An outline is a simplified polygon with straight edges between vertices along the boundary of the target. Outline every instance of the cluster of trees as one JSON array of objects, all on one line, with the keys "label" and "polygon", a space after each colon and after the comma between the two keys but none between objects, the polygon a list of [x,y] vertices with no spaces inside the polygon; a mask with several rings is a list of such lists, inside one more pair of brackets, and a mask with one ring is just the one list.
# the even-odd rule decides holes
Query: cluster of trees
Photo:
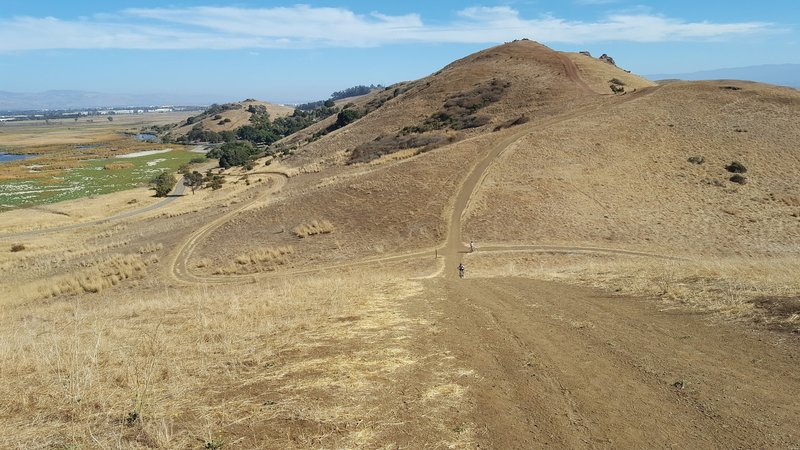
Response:
[{"label": "cluster of trees", "polygon": [[201,114],[187,119],[188,124],[195,123],[190,132],[177,138],[177,142],[196,142],[225,143],[208,153],[208,158],[218,158],[220,166],[224,168],[252,165],[252,161],[263,154],[274,154],[279,151],[288,154],[286,149],[260,151],[257,146],[270,146],[279,140],[308,127],[332,115],[337,114],[335,122],[317,134],[315,138],[345,126],[361,117],[358,111],[347,106],[341,111],[335,106],[334,99],[366,94],[379,87],[374,85],[367,86],[361,85],[332,93],[330,100],[299,105],[290,116],[276,118],[272,121],[265,105],[250,104],[246,110],[251,114],[250,123],[231,130],[217,132],[205,129],[202,124],[195,122],[211,116],[216,120],[223,120],[220,112],[243,107],[239,104],[213,105]]},{"label": "cluster of trees", "polygon": [[215,143],[226,142],[235,139],[235,134],[232,132],[226,134],[226,132],[216,132],[204,129],[202,124],[198,123],[184,136],[178,138],[179,143],[182,140],[189,142],[204,142]]},{"label": "cluster of trees", "polygon": [[371,84],[370,86],[360,85],[345,89],[341,91],[337,91],[331,94],[330,99],[333,100],[337,100],[345,98],[363,95],[367,94],[373,90],[382,88],[384,86]]},{"label": "cluster of trees", "polygon": [[310,111],[315,109],[324,107],[329,108],[333,108],[335,105],[335,100],[323,100],[296,105],[296,109],[303,111]]},{"label": "cluster of trees", "polygon": [[309,140],[314,140],[329,133],[345,126],[359,119],[363,115],[358,110],[352,109],[347,106],[337,114],[337,118],[335,122],[326,128],[315,133]]},{"label": "cluster of trees", "polygon": [[338,112],[331,101],[330,106],[326,106],[327,102],[321,106],[311,110],[296,109],[292,115],[271,120],[266,108],[262,105],[250,105],[247,111],[251,113],[250,124],[242,126],[234,130],[225,130],[218,132],[205,129],[201,123],[197,123],[185,136],[178,137],[177,142],[190,143],[194,142],[225,143],[240,141],[247,141],[253,144],[269,145]]},{"label": "cluster of trees", "polygon": [[227,168],[234,166],[246,165],[252,158],[257,155],[258,151],[250,141],[236,141],[226,143],[221,146],[210,151],[207,155],[210,158],[219,159],[219,163],[220,167]]},{"label": "cluster of trees", "polygon": [[254,144],[261,144],[270,145],[284,137],[291,135],[327,117],[336,113],[337,109],[324,106],[308,111],[296,109],[291,116],[281,117],[271,120],[267,111],[253,113],[250,119],[251,123],[238,128],[235,133],[237,139],[250,142]]}]

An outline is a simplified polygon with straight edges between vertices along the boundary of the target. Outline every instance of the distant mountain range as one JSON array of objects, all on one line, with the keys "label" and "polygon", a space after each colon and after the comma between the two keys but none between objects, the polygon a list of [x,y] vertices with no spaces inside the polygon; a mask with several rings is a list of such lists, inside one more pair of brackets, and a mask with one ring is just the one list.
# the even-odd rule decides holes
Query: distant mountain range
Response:
[{"label": "distant mountain range", "polygon": [[703,80],[726,79],[747,80],[792,87],[800,88],[800,64],[775,64],[773,65],[762,65],[702,71],[690,73],[672,74],[660,74],[646,75],[646,77],[652,80],[681,79],[684,80]]},{"label": "distant mountain range", "polygon": [[6,110],[10,111],[17,110],[42,110],[47,109],[51,110],[93,108],[103,108],[135,106],[166,105],[164,104],[199,105],[211,103],[207,97],[184,95],[178,96],[162,94],[143,95],[113,94],[74,90],[52,90],[44,92],[26,93],[0,91],[0,111]]}]

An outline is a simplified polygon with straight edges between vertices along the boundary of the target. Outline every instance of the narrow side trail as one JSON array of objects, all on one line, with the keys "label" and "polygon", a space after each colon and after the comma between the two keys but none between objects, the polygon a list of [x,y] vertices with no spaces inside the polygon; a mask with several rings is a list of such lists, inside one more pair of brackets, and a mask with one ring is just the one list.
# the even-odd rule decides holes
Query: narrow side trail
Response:
[{"label": "narrow side trail", "polygon": [[259,200],[266,196],[281,190],[288,180],[288,176],[281,172],[256,172],[270,177],[274,184],[259,197],[243,203],[214,220],[207,223],[190,234],[172,253],[166,265],[167,274],[172,280],[189,284],[208,283],[231,283],[233,280],[201,278],[194,276],[189,268],[189,262],[195,248],[209,234],[230,220],[236,215],[258,204]]}]

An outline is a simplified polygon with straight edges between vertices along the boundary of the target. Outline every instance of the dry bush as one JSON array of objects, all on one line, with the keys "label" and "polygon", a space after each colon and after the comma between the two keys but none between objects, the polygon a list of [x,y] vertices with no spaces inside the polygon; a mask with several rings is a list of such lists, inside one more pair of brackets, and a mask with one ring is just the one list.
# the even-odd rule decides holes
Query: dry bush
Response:
[{"label": "dry bush", "polygon": [[234,264],[229,264],[229,265],[221,267],[216,268],[212,273],[214,275],[228,275],[240,273],[241,271],[240,267]]},{"label": "dry bush", "polygon": [[99,239],[108,238],[114,236],[114,235],[127,229],[127,225],[118,224],[96,235],[94,239]]},{"label": "dry bush", "polygon": [[55,297],[61,295],[72,295],[86,293],[98,293],[118,284],[125,279],[140,278],[146,275],[146,267],[158,261],[158,257],[152,256],[144,258],[140,255],[115,255],[79,272],[44,280],[39,283],[38,290],[40,297]]},{"label": "dry bush", "polygon": [[320,234],[327,234],[332,232],[336,229],[328,220],[314,220],[309,223],[304,223],[297,226],[292,229],[292,233],[296,235],[297,237],[302,238]]},{"label": "dry bush", "polygon": [[246,254],[237,256],[236,263],[241,265],[252,264],[258,264],[282,261],[286,255],[290,255],[294,253],[293,247],[287,246],[288,247],[266,248],[257,249]]},{"label": "dry bush", "polygon": [[10,249],[11,252],[19,252],[25,250],[26,248],[24,244],[18,244],[20,243],[16,244],[13,244]]},{"label": "dry bush", "polygon": [[[294,253],[294,248],[290,246],[283,246],[285,247],[265,248],[256,249],[247,253],[238,255],[235,259],[233,263],[226,266],[216,268],[213,272],[214,275],[223,275],[262,272],[275,270],[277,266],[286,264],[288,257]],[[206,259],[198,262],[204,264],[196,267],[208,267],[210,261]]]},{"label": "dry bush", "polygon": [[162,243],[150,243],[146,245],[139,248],[138,252],[141,254],[145,254],[154,253],[164,248]]}]

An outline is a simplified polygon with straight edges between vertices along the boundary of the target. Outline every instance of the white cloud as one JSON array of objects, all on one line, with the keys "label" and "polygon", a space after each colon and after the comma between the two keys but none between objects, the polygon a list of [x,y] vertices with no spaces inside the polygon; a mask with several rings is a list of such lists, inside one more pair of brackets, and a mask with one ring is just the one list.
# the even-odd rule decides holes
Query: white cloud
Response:
[{"label": "white cloud", "polygon": [[[492,7],[471,7],[459,11],[453,21],[444,25],[426,25],[418,14],[392,16],[376,12],[363,16],[343,8],[321,8],[304,5],[290,7],[258,8],[212,7],[130,9],[115,14],[70,20],[54,18],[19,17],[0,20],[0,51],[11,51],[45,49],[192,49],[366,47],[397,43],[494,43],[524,37],[543,42],[572,43],[589,43],[605,41],[621,41],[644,42],[721,40],[784,31],[773,24],[761,22],[735,22],[731,23],[693,22],[646,13],[632,13],[611,15],[601,20],[589,22],[570,20],[547,15],[533,18],[523,18],[518,11],[508,6]],[[593,3],[608,0],[578,0]]]}]

